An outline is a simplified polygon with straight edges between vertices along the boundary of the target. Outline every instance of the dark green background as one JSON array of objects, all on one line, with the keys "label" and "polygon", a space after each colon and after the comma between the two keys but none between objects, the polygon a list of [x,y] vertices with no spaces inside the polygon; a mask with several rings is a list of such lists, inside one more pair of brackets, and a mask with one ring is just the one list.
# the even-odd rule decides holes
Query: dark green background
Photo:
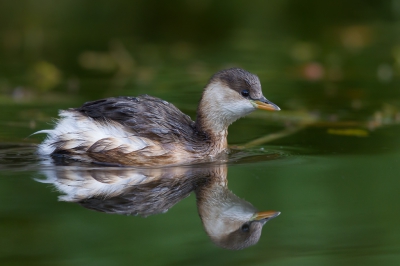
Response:
[{"label": "dark green background", "polygon": [[[400,1],[319,1],[315,0],[231,1],[47,1],[6,1],[0,3],[0,265],[205,265],[396,265],[400,264],[399,165],[399,144]],[[44,136],[28,136],[37,130],[49,128],[59,109],[78,106],[86,101],[110,96],[148,94],[168,100],[193,117],[203,87],[214,72],[232,66],[244,68],[258,75],[266,97],[281,107],[282,111],[274,115],[259,112],[230,126],[229,142],[239,144],[313,120],[301,131],[256,148],[279,153],[279,160],[249,158],[249,162],[229,165],[229,187],[236,194],[253,203],[257,208],[281,210],[281,215],[266,225],[260,241],[256,246],[239,252],[227,251],[214,246],[203,231],[197,212],[193,195],[179,203],[167,213],[146,218],[118,216],[92,212],[77,205],[57,201],[57,194],[51,186],[35,182],[32,178],[41,177],[39,164],[31,144],[39,143]],[[331,130],[352,130],[347,136]],[[354,129],[366,133],[365,137],[359,137]]]}]

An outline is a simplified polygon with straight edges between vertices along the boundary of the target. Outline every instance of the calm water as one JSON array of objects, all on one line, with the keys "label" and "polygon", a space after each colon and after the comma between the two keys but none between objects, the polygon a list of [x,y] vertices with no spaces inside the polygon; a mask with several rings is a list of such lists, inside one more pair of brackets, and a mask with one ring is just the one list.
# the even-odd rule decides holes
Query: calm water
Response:
[{"label": "calm water", "polygon": [[[155,8],[155,1],[101,1],[95,5],[80,1],[1,1],[0,9],[0,265],[303,265],[400,265],[400,137],[400,40],[400,1],[357,1],[337,1],[330,3],[313,0],[299,2],[294,0],[258,2],[250,5],[244,1],[201,1],[176,1],[176,5],[160,4]],[[170,205],[157,209],[159,213],[170,207],[169,211],[146,217],[112,214],[90,210],[84,206],[94,208],[93,201],[86,204],[61,201],[68,198],[66,192],[89,195],[94,190],[79,182],[86,172],[103,180],[129,176],[136,170],[102,168],[79,164],[55,165],[36,156],[35,147],[45,136],[31,133],[51,127],[59,109],[79,106],[86,101],[112,96],[148,94],[170,101],[193,118],[202,88],[214,71],[231,66],[241,67],[259,75],[266,97],[281,107],[282,112],[272,113],[258,111],[234,123],[229,130],[229,142],[236,151],[219,167],[227,167],[228,189],[260,210],[278,210],[282,214],[267,223],[257,244],[241,251],[225,250],[215,245],[206,234],[198,214],[195,194],[187,187]],[[142,205],[130,206],[126,198],[122,205],[104,204],[109,212]],[[176,170],[181,173],[207,170],[215,166],[202,165]],[[151,205],[134,213],[143,214],[155,206]],[[179,176],[182,183],[189,174]]]},{"label": "calm water", "polygon": [[[328,134],[326,129],[308,128],[266,145],[257,146],[233,155],[228,165],[229,190],[250,202],[260,210],[279,210],[282,214],[266,224],[258,244],[242,251],[231,251],[222,249],[212,244],[203,229],[197,211],[195,198],[193,194],[179,202],[166,213],[145,218],[101,213],[86,209],[78,204],[57,201],[59,194],[53,185],[38,182],[34,179],[46,179],[45,171],[67,171],[62,167],[46,165],[34,154],[35,148],[30,144],[2,144],[0,151],[1,179],[1,260],[3,265],[107,265],[139,263],[159,265],[172,264],[212,264],[231,263],[235,265],[300,265],[376,265],[396,265],[400,260],[400,215],[398,211],[400,182],[397,176],[399,169],[400,126],[389,126],[374,131],[367,137],[344,136]],[[231,128],[232,139],[245,140],[243,133],[247,127],[273,127],[272,123],[250,117]],[[30,131],[25,129],[17,129],[14,134],[19,135],[18,131]],[[19,112],[30,112],[19,108]]]}]

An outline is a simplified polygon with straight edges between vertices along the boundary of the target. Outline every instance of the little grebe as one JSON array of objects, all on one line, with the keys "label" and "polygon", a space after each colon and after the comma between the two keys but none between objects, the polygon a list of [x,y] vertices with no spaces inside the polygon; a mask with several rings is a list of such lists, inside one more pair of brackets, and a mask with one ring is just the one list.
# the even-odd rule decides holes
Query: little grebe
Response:
[{"label": "little grebe", "polygon": [[257,76],[239,68],[232,68],[218,72],[212,76],[202,95],[197,111],[197,118],[195,122],[170,103],[157,98],[146,95],[135,97],[123,97],[109,98],[85,103],[82,107],[60,111],[60,119],[53,130],[42,130],[36,133],[48,133],[45,141],[39,145],[38,152],[42,155],[59,155],[81,161],[108,164],[146,166],[183,164],[207,160],[213,160],[218,154],[227,151],[227,128],[233,122],[257,109],[270,110],[280,110],[278,106],[269,101],[263,96],[260,82]]}]

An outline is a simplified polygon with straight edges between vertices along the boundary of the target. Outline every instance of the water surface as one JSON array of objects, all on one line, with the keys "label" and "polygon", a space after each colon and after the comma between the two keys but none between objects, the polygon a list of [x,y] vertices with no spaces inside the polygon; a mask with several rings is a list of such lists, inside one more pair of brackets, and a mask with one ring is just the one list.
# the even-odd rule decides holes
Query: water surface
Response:
[{"label": "water surface", "polygon": [[[59,193],[53,186],[36,182],[35,179],[43,179],[43,170],[53,166],[43,166],[35,154],[35,147],[30,144],[3,144],[0,153],[2,171],[1,184],[1,201],[2,261],[10,265],[14,263],[59,264],[82,264],[105,265],[116,263],[126,264],[131,261],[155,264],[183,263],[198,264],[218,264],[222,263],[283,265],[316,264],[372,265],[379,262],[394,266],[400,259],[399,232],[398,194],[399,182],[396,175],[398,171],[399,144],[397,136],[400,132],[399,125],[377,130],[367,137],[329,135],[326,130],[310,128],[269,144],[251,148],[232,155],[228,171],[229,189],[261,210],[271,209],[281,211],[281,215],[266,224],[258,244],[243,251],[226,251],[212,244],[203,230],[197,213],[195,199],[193,195],[181,201],[166,213],[145,218],[106,214],[85,209],[77,204],[57,201]],[[250,118],[245,124],[255,126],[264,122]],[[240,139],[240,126],[230,132]]]},{"label": "water surface", "polygon": [[[0,11],[0,111],[0,265],[7,265],[222,265],[400,265],[399,161],[400,154],[400,84],[399,1],[336,1],[331,3],[318,1],[272,1],[250,4],[246,2],[206,1],[196,5],[193,1],[176,1],[176,5],[161,4],[155,8],[155,1],[118,1],[93,5],[82,1],[2,1]],[[265,96],[283,109],[280,113],[257,112],[234,123],[229,130],[229,142],[235,148],[226,164],[228,168],[228,187],[233,193],[251,203],[259,210],[277,210],[282,214],[266,224],[258,244],[240,251],[225,250],[212,243],[204,230],[197,211],[195,195],[182,199],[165,213],[142,217],[111,214],[90,210],[76,203],[58,201],[62,194],[52,184],[37,182],[46,178],[46,171],[66,172],[72,168],[48,164],[36,155],[35,147],[45,136],[31,134],[39,130],[51,128],[59,110],[82,105],[86,101],[112,96],[148,94],[170,101],[194,119],[197,103],[208,78],[218,70],[232,66],[242,67],[260,76]],[[75,165],[82,170],[92,170],[93,165]]]}]

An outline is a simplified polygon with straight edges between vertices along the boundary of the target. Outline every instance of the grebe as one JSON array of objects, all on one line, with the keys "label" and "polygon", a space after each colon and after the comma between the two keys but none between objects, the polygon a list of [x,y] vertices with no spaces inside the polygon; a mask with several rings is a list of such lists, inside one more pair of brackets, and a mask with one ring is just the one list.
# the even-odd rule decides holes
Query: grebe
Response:
[{"label": "grebe", "polygon": [[227,138],[227,128],[233,122],[257,109],[276,111],[281,109],[263,96],[260,82],[257,76],[239,68],[232,68],[218,72],[212,76],[204,90],[197,111],[197,118],[195,122],[170,103],[157,98],[146,95],[135,97],[119,97],[103,99],[85,103],[82,107],[59,111],[60,118],[54,130],[42,130],[35,133],[48,133],[47,137],[38,148],[39,155],[58,155],[86,162],[120,165],[152,166],[184,164],[208,160],[214,160],[220,154],[228,151]]}]

